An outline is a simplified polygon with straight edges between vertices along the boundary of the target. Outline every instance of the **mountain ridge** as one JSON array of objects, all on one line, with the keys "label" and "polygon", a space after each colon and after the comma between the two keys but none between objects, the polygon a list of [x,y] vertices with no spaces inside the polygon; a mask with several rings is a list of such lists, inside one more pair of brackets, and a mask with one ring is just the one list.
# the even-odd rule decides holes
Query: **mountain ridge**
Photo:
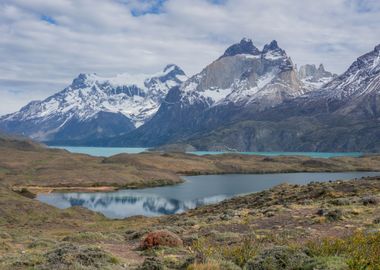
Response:
[{"label": "mountain ridge", "polygon": [[43,100],[31,102],[16,113],[6,115],[0,118],[0,130],[11,133],[20,133],[37,140],[44,141],[59,139],[77,139],[109,137],[129,132],[147,121],[156,111],[170,88],[181,83],[187,78],[183,70],[176,65],[170,64],[165,67],[163,71],[150,76],[146,75],[140,75],[132,76],[126,73],[111,77],[103,77],[96,74],[79,74],[67,88]]},{"label": "mountain ridge", "polygon": [[110,145],[127,145],[140,146],[146,144],[153,146],[168,143],[172,143],[198,133],[217,128],[221,125],[225,125],[234,120],[234,115],[241,115],[241,111],[250,110],[254,112],[259,112],[277,106],[285,101],[302,95],[314,89],[308,89],[299,78],[297,70],[291,59],[284,50],[279,47],[277,42],[273,41],[265,46],[261,51],[254,46],[251,39],[244,39],[238,43],[230,46],[222,56],[207,66],[199,73],[190,78],[180,86],[171,89],[154,117],[142,127],[123,136],[103,143]]},{"label": "mountain ridge", "polygon": [[[380,44],[374,50],[359,57],[344,73],[339,76],[325,70],[323,65],[305,65],[298,68],[275,40],[258,49],[250,39],[245,38],[227,48],[222,55],[199,72],[186,80],[180,69],[169,65],[163,71],[169,74],[174,71],[174,79],[178,75],[178,80],[168,79],[164,76],[153,76],[151,80],[144,81],[159,102],[155,112],[136,128],[136,122],[121,117],[109,122],[108,115],[103,115],[96,121],[109,129],[122,126],[128,130],[119,130],[102,137],[92,135],[84,138],[64,133],[46,142],[52,144],[103,146],[154,147],[167,144],[184,144],[199,150],[230,149],[241,151],[361,151],[369,152],[380,151],[380,112]],[[149,94],[137,86],[122,93],[140,97]],[[93,130],[98,127],[92,123],[84,126],[86,130]],[[73,129],[80,131],[80,124],[74,123],[69,131]],[[79,88],[83,87],[80,77],[77,82]],[[162,84],[166,86],[165,91],[160,91]]]}]

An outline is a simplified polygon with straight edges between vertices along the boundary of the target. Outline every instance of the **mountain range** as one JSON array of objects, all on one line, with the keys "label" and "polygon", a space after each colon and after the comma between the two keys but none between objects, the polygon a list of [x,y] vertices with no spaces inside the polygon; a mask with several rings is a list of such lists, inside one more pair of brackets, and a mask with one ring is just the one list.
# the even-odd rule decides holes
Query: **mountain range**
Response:
[{"label": "mountain range", "polygon": [[0,129],[6,132],[20,134],[40,141],[69,140],[91,140],[97,138],[106,138],[124,134],[142,125],[154,115],[170,89],[175,86],[180,84],[187,79],[184,71],[175,65],[167,65],[162,72],[152,75],[142,75],[132,76],[128,74],[120,74],[114,77],[102,77],[96,74],[81,74],[73,80],[72,84],[60,92],[42,101],[32,101],[18,112],[0,117]]},{"label": "mountain range", "polygon": [[121,74],[114,78],[102,78],[95,74],[79,75],[69,87],[43,101],[32,102],[17,112],[0,118],[0,130],[11,133],[18,133],[52,144],[110,146],[137,146],[152,147],[170,144],[191,145],[194,149],[207,150],[271,151],[362,151],[367,152],[380,151],[380,44],[374,50],[360,57],[340,76],[327,72],[323,66],[307,65],[298,68],[275,40],[260,49],[251,40],[246,38],[228,48],[220,57],[189,79],[178,66],[168,65],[162,73],[138,79]]}]

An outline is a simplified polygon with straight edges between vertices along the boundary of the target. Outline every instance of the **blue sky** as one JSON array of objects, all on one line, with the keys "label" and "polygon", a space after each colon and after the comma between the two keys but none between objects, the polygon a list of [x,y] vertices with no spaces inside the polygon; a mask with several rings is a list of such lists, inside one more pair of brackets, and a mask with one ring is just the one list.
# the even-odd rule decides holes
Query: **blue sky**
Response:
[{"label": "blue sky", "polygon": [[259,48],[275,38],[296,64],[315,63],[324,63],[327,69],[337,73],[343,72],[358,56],[371,50],[380,42],[380,1],[374,0],[184,0],[1,0],[0,5],[0,94],[1,101],[0,115],[17,110],[31,100],[44,98],[68,85],[78,73],[94,72],[104,75],[114,75],[118,73],[153,73],[159,71],[168,63],[176,63],[190,75],[197,73],[206,65],[220,56],[227,47],[245,37],[250,37]]}]

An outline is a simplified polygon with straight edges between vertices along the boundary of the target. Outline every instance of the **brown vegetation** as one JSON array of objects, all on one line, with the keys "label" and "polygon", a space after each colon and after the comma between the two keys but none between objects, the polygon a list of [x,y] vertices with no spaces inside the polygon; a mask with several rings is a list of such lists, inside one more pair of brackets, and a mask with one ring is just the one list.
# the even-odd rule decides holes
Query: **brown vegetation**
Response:
[{"label": "brown vegetation", "polygon": [[[233,269],[301,269],[380,270],[379,252],[380,222],[380,177],[375,177],[357,180],[295,185],[283,184],[261,192],[231,199],[218,204],[205,206],[177,215],[150,218],[144,217],[133,217],[121,220],[110,220],[101,215],[79,207],[61,210],[36,201],[27,188],[33,186],[71,188],[139,186],[155,185],[180,181],[178,174],[266,172],[380,170],[380,156],[355,158],[313,159],[302,157],[268,157],[229,155],[199,157],[194,155],[150,153],[134,155],[119,155],[108,158],[96,158],[84,155],[74,155],[62,150],[50,150],[34,144],[9,142],[0,146],[0,269],[50,269],[58,267],[62,269]],[[171,238],[163,237],[156,233],[169,231]],[[140,249],[141,242],[147,239],[148,249]]]}]

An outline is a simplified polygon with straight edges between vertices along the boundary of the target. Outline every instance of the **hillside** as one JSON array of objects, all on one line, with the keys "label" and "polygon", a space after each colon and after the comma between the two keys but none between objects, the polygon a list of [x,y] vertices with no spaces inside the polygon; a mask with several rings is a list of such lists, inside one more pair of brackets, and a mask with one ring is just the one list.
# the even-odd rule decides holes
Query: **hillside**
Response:
[{"label": "hillside", "polygon": [[[380,170],[380,157],[375,155],[357,158],[344,157],[325,159],[315,159],[304,157],[270,157],[239,155],[196,156],[178,153],[148,153],[132,155],[122,154],[106,158],[97,158],[44,147],[31,141],[1,136],[0,147],[0,269],[144,269],[206,269],[249,269],[255,265],[262,265],[262,259],[270,260],[272,269],[290,269],[295,265],[301,269],[322,269],[355,270],[366,265],[372,270],[380,265],[378,255],[379,223],[380,179],[374,178],[326,183],[311,183],[305,186],[284,184],[258,193],[234,198],[218,204],[200,207],[182,214],[150,218],[140,216],[119,220],[110,220],[101,215],[79,207],[61,210],[34,200],[34,193],[69,190],[104,191],[122,187],[142,187],[178,183],[180,174],[190,175],[224,173],[322,171]],[[143,239],[151,232],[165,235],[169,233],[179,245],[167,246],[163,242],[154,248],[142,248]],[[286,264],[276,256],[286,256]]]}]

